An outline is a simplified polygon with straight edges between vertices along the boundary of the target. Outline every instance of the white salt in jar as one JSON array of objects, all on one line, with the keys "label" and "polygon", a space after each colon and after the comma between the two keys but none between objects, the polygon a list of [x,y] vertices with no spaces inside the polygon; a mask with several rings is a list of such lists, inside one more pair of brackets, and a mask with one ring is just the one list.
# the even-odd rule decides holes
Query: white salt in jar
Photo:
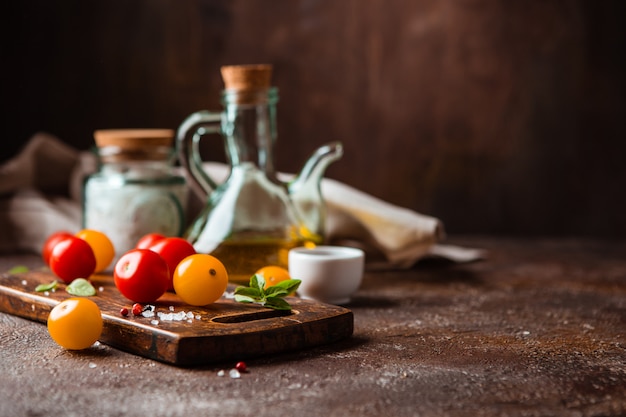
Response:
[{"label": "white salt in jar", "polygon": [[173,145],[174,131],[165,129],[129,129],[127,130],[99,130],[94,133],[100,164],[100,170],[87,178],[84,185],[83,200],[83,227],[104,232],[112,241],[115,247],[116,259],[135,246],[140,237],[148,233],[158,233],[168,236],[180,236],[185,225],[184,220],[187,198],[187,189],[184,177],[175,173],[173,167]]}]

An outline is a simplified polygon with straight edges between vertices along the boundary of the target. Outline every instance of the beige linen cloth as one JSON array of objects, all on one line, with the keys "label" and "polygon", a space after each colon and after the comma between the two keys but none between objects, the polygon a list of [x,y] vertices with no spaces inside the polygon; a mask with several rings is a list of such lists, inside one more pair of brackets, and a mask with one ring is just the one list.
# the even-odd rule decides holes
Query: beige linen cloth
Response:
[{"label": "beige linen cloth", "polygon": [[[55,137],[45,133],[37,133],[17,156],[0,166],[0,252],[25,251],[39,253],[47,236],[58,230],[78,231],[81,226],[82,213],[80,206],[82,182],[85,175],[97,169],[94,154],[73,149]],[[359,247],[365,250],[368,268],[408,268],[424,257],[441,257],[456,262],[467,262],[482,258],[484,254],[482,250],[441,244],[444,237],[443,225],[438,219],[390,204],[332,179],[324,178],[320,187],[327,205],[326,237],[329,243]],[[224,178],[228,172],[228,167],[222,164],[210,163],[205,166],[214,178]]]}]

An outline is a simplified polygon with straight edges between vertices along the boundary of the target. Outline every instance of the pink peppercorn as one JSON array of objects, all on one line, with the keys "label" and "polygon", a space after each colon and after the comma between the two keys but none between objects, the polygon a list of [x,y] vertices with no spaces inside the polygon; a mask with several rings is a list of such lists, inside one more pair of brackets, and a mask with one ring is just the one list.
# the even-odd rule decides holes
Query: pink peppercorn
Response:
[{"label": "pink peppercorn", "polygon": [[141,315],[143,311],[143,307],[141,304],[137,303],[134,303],[132,307],[132,311],[133,315],[137,316]]},{"label": "pink peppercorn", "polygon": [[241,361],[236,363],[235,368],[237,370],[240,372],[244,373],[247,372],[247,366],[245,362]]}]

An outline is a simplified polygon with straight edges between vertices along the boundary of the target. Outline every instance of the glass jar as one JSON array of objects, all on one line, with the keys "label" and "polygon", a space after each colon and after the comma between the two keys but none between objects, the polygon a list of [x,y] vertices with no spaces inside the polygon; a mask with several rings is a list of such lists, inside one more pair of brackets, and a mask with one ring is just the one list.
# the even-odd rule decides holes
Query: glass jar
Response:
[{"label": "glass jar", "polygon": [[184,177],[174,172],[173,164],[175,155],[173,147],[174,131],[165,129],[130,129],[126,130],[97,130],[94,134],[100,165],[98,172],[88,176],[84,184],[83,201],[83,227],[98,230],[107,234],[114,244],[116,252],[116,260],[127,251],[133,248],[141,237],[149,233],[158,233],[168,236],[181,236],[185,225],[185,214],[187,202],[187,189]]}]

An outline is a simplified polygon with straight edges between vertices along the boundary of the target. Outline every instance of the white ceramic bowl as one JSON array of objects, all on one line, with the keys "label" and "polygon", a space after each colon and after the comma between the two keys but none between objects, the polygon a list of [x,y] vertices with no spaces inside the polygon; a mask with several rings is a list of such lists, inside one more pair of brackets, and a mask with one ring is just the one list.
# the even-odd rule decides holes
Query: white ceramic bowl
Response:
[{"label": "white ceramic bowl", "polygon": [[297,293],[303,298],[313,299],[330,304],[345,304],[349,302],[353,294],[360,286],[363,276],[365,256],[363,251],[356,248],[336,246],[319,246],[312,248],[301,247],[290,250],[288,260],[290,278],[302,280]]}]

